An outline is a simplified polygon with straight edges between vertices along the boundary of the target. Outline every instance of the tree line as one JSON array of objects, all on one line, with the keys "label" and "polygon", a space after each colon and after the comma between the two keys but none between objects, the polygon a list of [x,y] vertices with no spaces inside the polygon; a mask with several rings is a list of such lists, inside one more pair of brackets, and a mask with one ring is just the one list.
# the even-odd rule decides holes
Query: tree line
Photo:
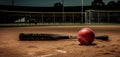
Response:
[{"label": "tree line", "polygon": [[[120,9],[120,0],[116,1],[118,2],[111,0],[113,1],[109,1],[105,6],[105,2],[104,4],[103,0],[95,0],[91,2],[91,6],[92,8],[90,9],[110,9],[108,10],[112,9],[110,10],[115,9]],[[59,2],[54,4],[54,8],[59,9],[63,7],[63,4]]]},{"label": "tree line", "polygon": [[[97,9],[101,9],[105,7],[107,9],[120,9],[120,0],[116,1],[118,2],[113,1],[109,1],[106,6],[104,2],[102,1],[104,0],[94,0],[91,4],[92,7]],[[99,8],[100,7],[102,8]]]}]

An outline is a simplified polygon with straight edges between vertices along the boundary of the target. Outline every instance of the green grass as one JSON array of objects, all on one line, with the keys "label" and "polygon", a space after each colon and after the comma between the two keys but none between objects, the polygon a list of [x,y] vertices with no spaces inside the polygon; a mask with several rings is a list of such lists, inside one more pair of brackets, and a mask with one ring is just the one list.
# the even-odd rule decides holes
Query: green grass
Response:
[{"label": "green grass", "polygon": [[104,26],[102,25],[107,26],[115,25],[120,26],[120,24],[112,23],[100,23],[88,24],[74,23],[50,23],[40,24],[36,24],[32,23],[34,24],[20,23],[22,24],[0,24],[0,27],[25,27],[38,26]]}]

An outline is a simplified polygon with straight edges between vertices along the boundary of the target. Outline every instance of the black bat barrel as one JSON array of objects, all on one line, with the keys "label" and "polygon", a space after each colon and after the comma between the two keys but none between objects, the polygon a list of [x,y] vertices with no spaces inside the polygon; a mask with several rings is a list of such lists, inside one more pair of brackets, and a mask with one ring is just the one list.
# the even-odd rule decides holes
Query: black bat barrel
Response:
[{"label": "black bat barrel", "polygon": [[65,39],[69,39],[69,36],[62,35],[56,34],[27,34],[21,33],[19,36],[19,40],[54,40]]}]

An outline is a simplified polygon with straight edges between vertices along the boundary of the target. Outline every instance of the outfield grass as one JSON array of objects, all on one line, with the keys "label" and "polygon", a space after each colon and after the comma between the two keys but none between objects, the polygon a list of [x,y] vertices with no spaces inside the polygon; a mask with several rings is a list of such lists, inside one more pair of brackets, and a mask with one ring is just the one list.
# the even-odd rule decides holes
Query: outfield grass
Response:
[{"label": "outfield grass", "polygon": [[108,26],[115,25],[120,26],[120,24],[116,23],[98,23],[88,24],[74,23],[48,23],[40,24],[42,23],[38,24],[33,24],[35,23],[32,24],[23,23],[19,24],[0,24],[0,27],[23,27],[36,26],[103,26],[101,25]]}]

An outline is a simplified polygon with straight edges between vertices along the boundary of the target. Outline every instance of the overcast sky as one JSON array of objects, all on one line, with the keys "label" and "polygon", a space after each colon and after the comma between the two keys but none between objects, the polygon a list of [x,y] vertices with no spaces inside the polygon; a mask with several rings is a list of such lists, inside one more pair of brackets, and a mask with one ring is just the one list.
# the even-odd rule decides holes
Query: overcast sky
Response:
[{"label": "overcast sky", "polygon": [[[62,3],[62,0],[14,0],[14,5],[19,6],[53,6],[55,4],[53,3],[60,2]],[[64,0],[64,6],[81,6],[82,3],[81,2],[82,0]],[[12,5],[12,1],[11,3],[12,0],[0,0],[0,5]],[[91,5],[91,2],[94,0],[83,0],[85,2],[82,4],[87,5]],[[119,1],[117,0],[104,0],[102,1],[106,3],[106,4],[110,1]]]}]

